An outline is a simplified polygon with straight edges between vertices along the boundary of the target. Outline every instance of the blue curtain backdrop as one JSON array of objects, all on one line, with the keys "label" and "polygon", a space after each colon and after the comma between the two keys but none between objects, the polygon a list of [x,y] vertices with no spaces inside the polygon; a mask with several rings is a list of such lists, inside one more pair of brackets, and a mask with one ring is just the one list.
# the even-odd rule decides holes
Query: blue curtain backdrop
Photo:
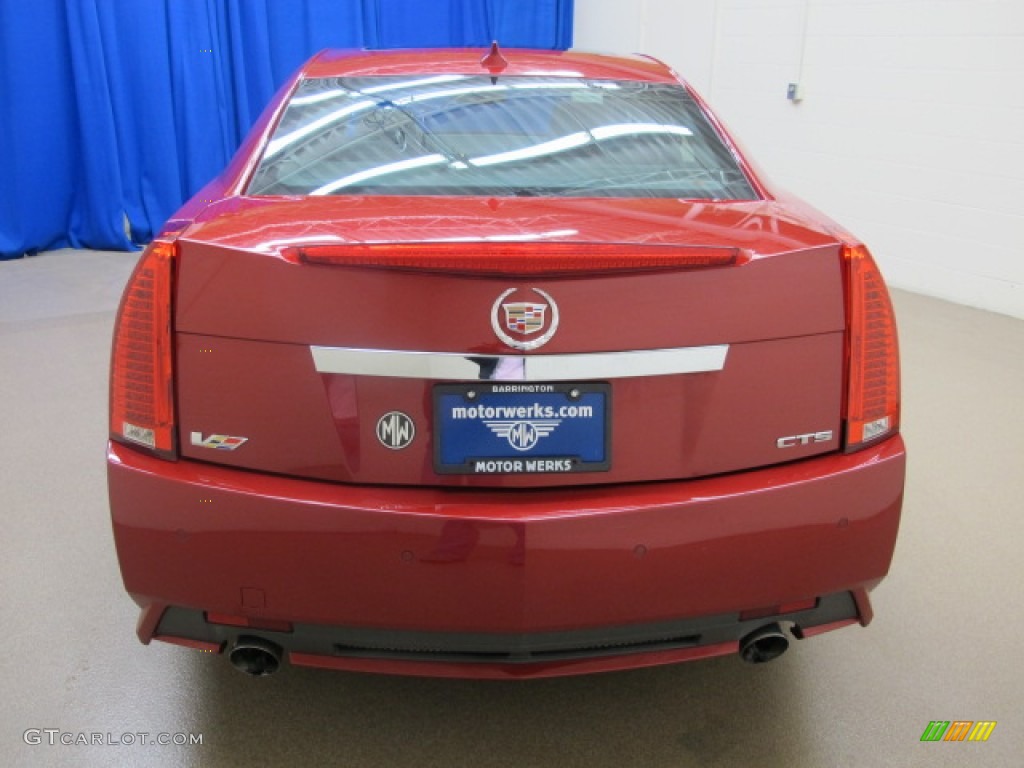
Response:
[{"label": "blue curtain backdrop", "polygon": [[213,177],[225,164],[279,85],[307,58],[325,47],[381,48],[488,45],[495,38],[507,47],[568,48],[571,44],[572,0],[0,0],[0,260],[60,246],[131,249],[123,221],[127,215],[134,242],[147,242],[179,205]]}]

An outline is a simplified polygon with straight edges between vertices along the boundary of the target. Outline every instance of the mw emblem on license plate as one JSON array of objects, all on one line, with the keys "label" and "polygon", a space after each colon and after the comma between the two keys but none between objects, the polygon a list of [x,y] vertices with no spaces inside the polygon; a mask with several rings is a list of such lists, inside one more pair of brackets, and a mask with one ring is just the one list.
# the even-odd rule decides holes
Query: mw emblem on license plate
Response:
[{"label": "mw emblem on license plate", "polygon": [[534,421],[510,421],[485,420],[484,424],[497,436],[507,439],[511,447],[518,451],[527,451],[534,447],[542,437],[550,435],[562,421],[558,420]]}]

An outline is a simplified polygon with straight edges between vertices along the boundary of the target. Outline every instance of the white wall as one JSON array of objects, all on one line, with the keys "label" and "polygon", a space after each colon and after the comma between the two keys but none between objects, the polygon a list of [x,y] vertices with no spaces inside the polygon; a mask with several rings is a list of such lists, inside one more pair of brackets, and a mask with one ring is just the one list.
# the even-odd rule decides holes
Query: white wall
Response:
[{"label": "white wall", "polygon": [[[770,177],[837,219],[871,246],[892,285],[1024,318],[1024,3],[1020,0],[635,0],[576,0],[576,48],[653,54],[669,63],[704,94]],[[785,100],[787,83],[800,80],[806,98],[797,105]]]},{"label": "white wall", "polygon": [[658,57],[673,67],[702,93],[707,95],[714,56],[714,22],[717,0],[633,0],[627,3],[620,0],[575,0],[574,23],[574,43],[577,48],[613,53],[644,53]]}]

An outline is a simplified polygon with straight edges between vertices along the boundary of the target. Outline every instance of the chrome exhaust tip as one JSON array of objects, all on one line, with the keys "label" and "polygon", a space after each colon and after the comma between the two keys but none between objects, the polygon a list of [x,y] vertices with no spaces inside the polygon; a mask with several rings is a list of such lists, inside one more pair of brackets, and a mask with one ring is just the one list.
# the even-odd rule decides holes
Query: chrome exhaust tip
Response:
[{"label": "chrome exhaust tip", "polygon": [[235,641],[229,653],[229,660],[236,669],[252,676],[268,676],[274,673],[280,668],[282,652],[282,648],[271,642],[257,637],[241,636]]},{"label": "chrome exhaust tip", "polygon": [[756,664],[771,661],[785,653],[789,646],[789,641],[778,623],[773,623],[758,628],[741,639],[739,652],[742,659],[749,663]]}]

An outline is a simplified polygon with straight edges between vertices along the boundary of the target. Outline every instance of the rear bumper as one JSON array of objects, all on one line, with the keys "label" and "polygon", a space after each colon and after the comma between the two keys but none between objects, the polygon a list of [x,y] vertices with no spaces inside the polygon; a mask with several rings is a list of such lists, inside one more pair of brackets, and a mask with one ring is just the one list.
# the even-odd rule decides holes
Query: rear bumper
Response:
[{"label": "rear bumper", "polygon": [[[108,450],[109,488],[115,538],[126,588],[142,609],[138,635],[217,651],[238,635],[260,635],[283,646],[293,663],[355,670],[470,677],[531,677],[636,667],[733,652],[740,637],[760,625],[781,619],[794,622],[805,636],[871,618],[867,594],[888,571],[898,527],[906,459],[899,436],[853,455],[834,454],[767,469],[693,481],[594,488],[482,491],[345,486],[269,476],[186,461],[165,462],[113,443]],[[207,614],[232,616],[235,626],[206,621]]]}]

